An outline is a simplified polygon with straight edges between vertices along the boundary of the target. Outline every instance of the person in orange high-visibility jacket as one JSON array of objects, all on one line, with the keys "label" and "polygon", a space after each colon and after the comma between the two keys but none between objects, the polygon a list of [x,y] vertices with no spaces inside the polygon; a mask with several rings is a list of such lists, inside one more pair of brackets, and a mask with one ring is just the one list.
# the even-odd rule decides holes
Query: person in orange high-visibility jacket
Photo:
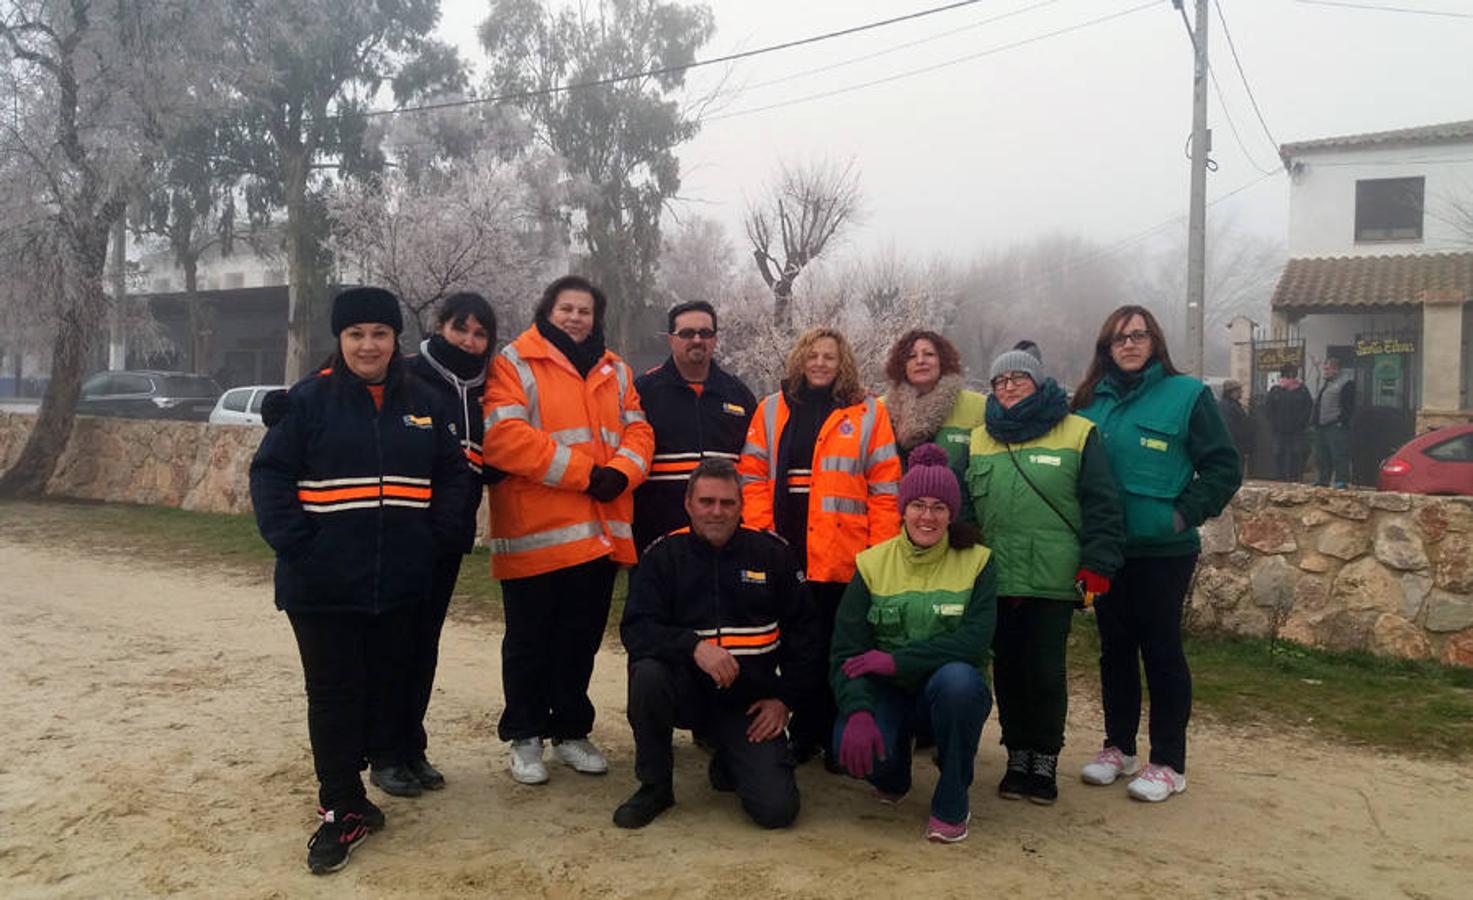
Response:
[{"label": "person in orange high-visibility jacket", "polygon": [[[743,523],[750,527],[772,529],[789,541],[805,568],[811,594],[818,609],[826,654],[839,601],[855,570],[856,554],[899,534],[898,485],[902,472],[890,419],[884,405],[865,393],[852,350],[841,332],[820,327],[802,334],[789,354],[783,388],[761,400],[751,422],[738,466],[743,482]],[[801,764],[824,748],[830,770],[837,771],[837,756],[830,747],[835,708],[831,691],[826,690],[807,707],[796,710],[790,732],[794,755]]]},{"label": "person in orange high-visibility jacket", "polygon": [[532,326],[503,349],[494,362],[485,397],[484,461],[509,476],[491,489],[492,575],[501,581],[506,624],[501,655],[505,705],[498,727],[499,738],[511,742],[511,773],[518,782],[533,784],[547,780],[542,741],[551,737],[559,760],[585,774],[603,774],[608,763],[588,739],[595,713],[586,692],[610,608],[614,576],[619,564],[634,564],[636,557],[631,528],[633,490],[647,477],[655,436],[640,406],[629,366],[604,346],[605,295],[583,277],[566,276],[551,283],[539,301]]}]

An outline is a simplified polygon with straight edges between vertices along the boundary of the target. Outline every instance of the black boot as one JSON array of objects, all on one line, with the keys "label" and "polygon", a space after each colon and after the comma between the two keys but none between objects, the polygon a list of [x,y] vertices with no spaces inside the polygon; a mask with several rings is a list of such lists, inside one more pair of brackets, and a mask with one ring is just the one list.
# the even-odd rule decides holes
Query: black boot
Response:
[{"label": "black boot", "polygon": [[1030,762],[1033,755],[1032,751],[1009,748],[1006,771],[998,787],[998,794],[1002,799],[1021,800],[1026,796],[1031,775]]},{"label": "black boot", "polygon": [[712,756],[708,765],[708,777],[710,785],[717,792],[729,793],[736,791],[736,782],[718,753]]},{"label": "black boot", "polygon": [[423,793],[423,786],[407,765],[372,766],[370,773],[370,782],[388,794],[401,797],[417,797]]},{"label": "black boot", "polygon": [[1041,805],[1052,805],[1056,801],[1058,794],[1056,778],[1057,755],[1034,752],[1031,759],[1026,790],[1027,796],[1031,802]]},{"label": "black boot", "polygon": [[425,790],[436,790],[443,789],[445,785],[445,779],[442,773],[429,763],[425,757],[421,756],[410,760],[406,767],[412,775],[421,785]]},{"label": "black boot", "polygon": [[643,784],[632,796],[616,809],[613,815],[613,821],[616,826],[628,829],[636,829],[644,827],[649,824],[663,812],[674,804],[673,788],[670,782],[657,785]]}]

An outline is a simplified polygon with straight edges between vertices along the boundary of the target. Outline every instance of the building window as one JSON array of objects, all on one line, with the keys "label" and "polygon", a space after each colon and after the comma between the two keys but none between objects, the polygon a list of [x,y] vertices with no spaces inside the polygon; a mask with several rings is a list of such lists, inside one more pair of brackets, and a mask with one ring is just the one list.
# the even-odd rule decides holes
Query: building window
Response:
[{"label": "building window", "polygon": [[1355,237],[1356,242],[1419,240],[1423,237],[1423,217],[1425,182],[1423,177],[1361,180],[1356,183]]}]

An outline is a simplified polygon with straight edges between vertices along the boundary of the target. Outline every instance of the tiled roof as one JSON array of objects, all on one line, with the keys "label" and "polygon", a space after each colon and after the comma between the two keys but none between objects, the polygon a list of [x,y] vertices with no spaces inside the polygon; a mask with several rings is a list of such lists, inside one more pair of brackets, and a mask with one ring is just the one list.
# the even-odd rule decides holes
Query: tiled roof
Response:
[{"label": "tiled roof", "polygon": [[1425,301],[1473,300],[1473,252],[1411,255],[1316,258],[1295,258],[1288,261],[1271,300],[1273,309],[1299,311],[1328,311],[1379,306],[1421,305]]},{"label": "tiled roof", "polygon": [[1425,144],[1469,140],[1473,140],[1473,119],[1418,127],[1324,138],[1285,144],[1280,147],[1280,156],[1286,159],[1307,151],[1327,149],[1345,149],[1368,146],[1402,144]]}]

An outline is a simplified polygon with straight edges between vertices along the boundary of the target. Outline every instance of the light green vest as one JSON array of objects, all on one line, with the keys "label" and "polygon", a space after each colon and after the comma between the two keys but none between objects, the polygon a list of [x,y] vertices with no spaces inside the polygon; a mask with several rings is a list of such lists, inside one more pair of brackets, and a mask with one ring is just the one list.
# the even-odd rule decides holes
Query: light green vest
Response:
[{"label": "light green vest", "polygon": [[986,398],[982,394],[965,389],[960,392],[949,416],[939,429],[934,441],[947,453],[949,466],[961,481],[968,463],[970,438],[973,430],[985,422]]},{"label": "light green vest", "polygon": [[[985,542],[996,553],[999,597],[1038,597],[1072,601],[1077,598],[1073,582],[1079,567],[1080,543],[1075,531],[1083,527],[1078,487],[1084,445],[1093,425],[1082,417],[1070,413],[1045,434],[1025,443],[1006,445],[994,439],[983,426],[971,434],[970,459],[964,482]],[[1057,512],[1040,496],[1040,492],[1057,508]]]},{"label": "light green vest", "polygon": [[867,618],[872,628],[877,648],[887,652],[955,630],[960,623],[977,581],[990,556],[989,548],[979,545],[961,550],[951,549],[945,538],[930,548],[917,548],[903,532],[895,537],[859,553],[856,558],[857,569],[870,593],[871,603]]}]

